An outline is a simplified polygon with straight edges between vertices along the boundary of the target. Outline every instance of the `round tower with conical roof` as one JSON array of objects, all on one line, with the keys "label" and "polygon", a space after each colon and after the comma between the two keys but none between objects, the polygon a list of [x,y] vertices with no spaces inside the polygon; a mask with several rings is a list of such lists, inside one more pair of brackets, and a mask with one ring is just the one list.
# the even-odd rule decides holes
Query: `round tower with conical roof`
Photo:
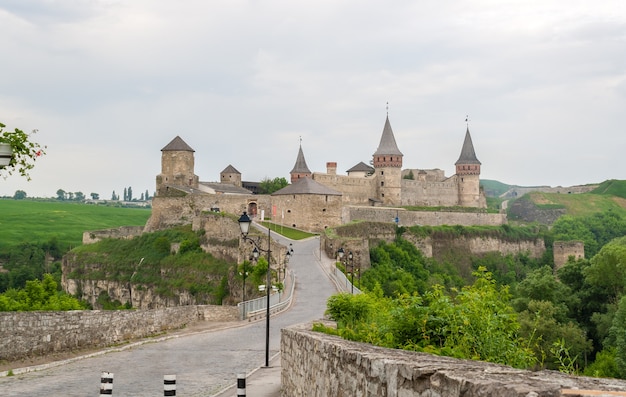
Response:
[{"label": "round tower with conical roof", "polygon": [[378,199],[382,201],[384,205],[401,205],[401,171],[403,155],[398,148],[395,139],[391,126],[387,115],[380,142],[377,150],[373,155],[373,164],[375,171],[376,178]]},{"label": "round tower with conical roof", "polygon": [[464,141],[460,156],[455,164],[456,168],[456,173],[458,180],[458,189],[459,205],[467,207],[480,207],[480,180],[481,162],[477,159],[468,126],[467,128]]},{"label": "round tower with conical roof", "polygon": [[194,150],[177,135],[171,142],[162,149],[161,172],[156,178],[156,188],[157,196],[165,196],[171,193],[169,187],[179,187],[185,189],[198,189],[199,178],[194,173]]}]

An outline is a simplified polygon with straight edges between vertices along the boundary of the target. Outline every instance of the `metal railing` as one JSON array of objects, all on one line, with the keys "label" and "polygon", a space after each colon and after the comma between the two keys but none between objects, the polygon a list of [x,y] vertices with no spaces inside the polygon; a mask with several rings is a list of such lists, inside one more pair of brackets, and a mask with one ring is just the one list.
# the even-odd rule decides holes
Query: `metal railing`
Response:
[{"label": "metal railing", "polygon": [[349,292],[354,291],[355,294],[359,294],[361,293],[360,289],[355,286],[353,287],[349,277],[340,270],[337,266],[333,266],[333,275],[339,288],[344,291]]},{"label": "metal railing", "polygon": [[[295,286],[295,277],[292,271],[288,270],[287,275],[284,281],[284,285],[289,286],[286,292],[284,289],[282,292],[274,292],[270,294],[270,313],[277,313],[290,305]],[[243,320],[258,316],[265,317],[267,310],[267,295],[259,298],[238,303],[238,307],[240,314],[240,318]]]}]

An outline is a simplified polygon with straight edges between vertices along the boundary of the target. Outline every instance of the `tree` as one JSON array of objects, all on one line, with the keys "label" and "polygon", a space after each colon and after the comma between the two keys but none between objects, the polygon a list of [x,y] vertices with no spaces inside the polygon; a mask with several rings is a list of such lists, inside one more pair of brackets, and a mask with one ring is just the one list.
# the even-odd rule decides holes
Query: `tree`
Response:
[{"label": "tree", "polygon": [[16,201],[17,200],[25,199],[27,196],[26,192],[22,190],[17,190],[14,195],[13,197]]},{"label": "tree", "polygon": [[128,201],[127,196],[128,198],[127,193],[127,188],[124,188],[123,197],[123,201]]},{"label": "tree", "polygon": [[133,200],[133,196],[132,187],[128,187],[127,194],[127,201],[131,201]]},{"label": "tree", "polygon": [[99,194],[97,193],[92,193],[94,192],[90,193],[90,197],[91,196],[93,200],[99,200]]},{"label": "tree", "polygon": [[117,198],[115,191],[113,190],[111,198],[111,200],[118,200],[119,198],[118,196]]},{"label": "tree", "polygon": [[414,174],[412,170],[410,170],[409,173],[404,176],[403,179],[414,180]]},{"label": "tree", "polygon": [[56,193],[57,195],[57,199],[61,201],[65,200],[66,198],[66,192],[62,189],[58,189]]},{"label": "tree", "polygon": [[144,197],[146,201],[149,200],[150,196],[149,195],[149,191],[146,189]]},{"label": "tree", "polygon": [[85,197],[83,193],[79,191],[80,192],[74,192],[74,200],[78,201],[82,201],[86,198]]},{"label": "tree", "polygon": [[11,175],[15,172],[31,181],[29,171],[34,168],[34,163],[37,158],[46,154],[45,152],[46,146],[42,146],[38,143],[31,140],[31,136],[38,131],[34,129],[30,135],[17,128],[12,131],[4,131],[5,124],[0,123],[0,143],[7,144],[11,147],[11,157],[8,165],[0,169],[0,175],[5,172]]},{"label": "tree", "polygon": [[603,247],[591,260],[591,266],[585,269],[585,275],[586,279],[591,285],[606,289],[611,297],[612,302],[617,302],[626,290],[626,237],[622,237],[614,240]]},{"label": "tree", "polygon": [[277,177],[273,179],[270,179],[266,177],[266,178],[262,180],[259,184],[259,194],[270,194],[283,188],[287,186],[288,184],[287,180],[283,177]]},{"label": "tree", "polygon": [[72,192],[68,192],[66,193],[67,195],[68,200],[72,201],[73,199],[74,201],[74,193]]}]

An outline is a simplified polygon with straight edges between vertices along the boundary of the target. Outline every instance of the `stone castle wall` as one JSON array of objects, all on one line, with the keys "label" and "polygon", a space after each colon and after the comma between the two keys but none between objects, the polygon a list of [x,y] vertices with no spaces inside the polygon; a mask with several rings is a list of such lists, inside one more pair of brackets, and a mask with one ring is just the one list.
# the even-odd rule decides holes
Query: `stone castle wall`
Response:
[{"label": "stone castle wall", "polygon": [[178,329],[199,321],[238,321],[239,315],[237,307],[217,306],[182,306],[171,308],[152,310],[102,311],[30,312],[8,312],[0,313],[0,360],[12,361],[35,356],[86,348],[101,348],[138,338],[150,336],[169,330]]},{"label": "stone castle wall", "polygon": [[326,228],[341,225],[342,197],[338,195],[328,195],[308,194],[306,195],[280,195],[272,196],[272,202],[273,208],[276,208],[276,216],[272,217],[275,223],[298,229],[314,232],[321,232]]},{"label": "stone castle wall", "polygon": [[402,179],[402,206],[455,206],[459,205],[459,193],[456,178],[449,178],[443,181],[426,181]]},{"label": "stone castle wall", "polygon": [[118,228],[84,232],[82,240],[83,244],[91,244],[107,238],[126,239],[131,239],[142,234],[145,226],[123,226]]},{"label": "stone castle wall", "polygon": [[402,209],[386,207],[375,207],[353,206],[344,211],[343,223],[347,223],[354,220],[361,220],[375,222],[392,222],[397,215],[399,219],[399,226],[406,226],[425,225],[432,226],[451,225],[474,226],[478,225],[493,226],[499,226],[507,223],[506,214],[454,212],[428,211],[409,211]]},{"label": "stone castle wall", "polygon": [[169,227],[192,223],[193,219],[205,212],[210,212],[215,209],[219,209],[219,211],[237,215],[247,211],[250,203],[255,203],[259,215],[261,210],[265,210],[266,216],[271,213],[271,197],[268,195],[238,195],[216,194],[193,194],[180,197],[154,197],[152,203],[152,211],[150,219],[147,222],[144,231],[148,232],[167,228]]},{"label": "stone castle wall", "polygon": [[621,391],[626,389],[626,381],[622,380],[579,377],[571,376],[555,371],[528,371],[479,361],[463,360],[395,349],[388,349],[342,339],[338,337],[311,331],[312,324],[304,324],[281,329],[281,362],[282,396],[298,397],[355,396],[476,397],[480,396],[501,397],[560,396],[562,389]]},{"label": "stone castle wall", "polygon": [[584,259],[585,255],[584,242],[580,241],[555,241],[553,245],[553,256],[554,260],[555,270],[557,270],[564,266],[568,261],[570,256],[574,257],[575,260]]},{"label": "stone castle wall", "polygon": [[343,196],[343,203],[346,205],[359,205],[367,204],[370,198],[377,197],[375,177],[354,177],[342,175],[318,173],[314,173],[312,178],[316,181],[332,189],[342,192]]}]

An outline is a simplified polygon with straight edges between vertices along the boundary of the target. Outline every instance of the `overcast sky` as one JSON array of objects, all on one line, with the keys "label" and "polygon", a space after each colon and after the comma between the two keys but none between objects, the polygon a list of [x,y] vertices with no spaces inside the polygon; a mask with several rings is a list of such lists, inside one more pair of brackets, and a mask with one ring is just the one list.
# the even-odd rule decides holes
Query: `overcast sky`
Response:
[{"label": "overcast sky", "polygon": [[48,146],[47,155],[37,161],[30,183],[16,175],[0,180],[0,195],[11,195],[20,188],[30,196],[54,197],[58,189],[110,198],[114,189],[120,196],[128,185],[136,195],[155,190],[155,176],[160,173],[160,150],[178,135],[195,149],[195,172],[202,181],[218,181],[220,172],[231,163],[247,181],[288,176],[296,160],[300,140],[310,170],[324,173],[327,161],[337,161],[339,174],[361,161],[369,163],[379,143],[387,110],[398,146],[404,155],[404,168],[439,168],[452,176],[466,130],[466,115],[478,159],[482,162],[482,179],[494,179],[508,184],[566,186],[599,182],[609,179],[625,179],[626,125],[626,1],[528,0],[345,1],[199,0],[0,0],[0,119],[9,129],[39,130],[34,139]]}]

